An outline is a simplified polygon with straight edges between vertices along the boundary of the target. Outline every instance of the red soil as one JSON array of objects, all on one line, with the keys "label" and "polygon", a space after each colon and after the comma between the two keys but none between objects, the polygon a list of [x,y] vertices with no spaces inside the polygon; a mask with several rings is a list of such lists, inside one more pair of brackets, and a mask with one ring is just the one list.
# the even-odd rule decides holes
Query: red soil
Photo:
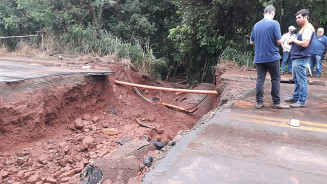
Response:
[{"label": "red soil", "polygon": [[[120,145],[114,142],[126,136],[137,139],[145,135],[148,140],[167,142],[176,136],[179,131],[191,129],[203,115],[213,108],[213,103],[218,100],[214,96],[210,96],[198,106],[199,110],[191,114],[173,110],[158,104],[152,104],[139,97],[130,87],[114,85],[113,79],[129,81],[128,74],[132,78],[134,83],[167,87],[186,87],[179,84],[174,84],[152,80],[148,75],[126,69],[127,65],[120,63],[106,64],[97,59],[67,60],[45,60],[17,57],[0,57],[4,60],[29,60],[40,63],[65,67],[73,65],[78,68],[87,63],[95,69],[99,68],[114,71],[115,74],[102,78],[85,78],[81,75],[58,76],[33,79],[12,84],[1,84],[3,92],[0,98],[0,183],[81,183],[79,175],[90,159],[109,158]],[[191,107],[204,97],[204,95],[184,94],[177,94],[170,92],[163,92],[138,89],[144,96],[150,99],[154,97],[161,98],[163,102],[181,106],[186,108]],[[116,128],[120,134],[111,136],[102,133],[103,128]],[[143,127],[136,123],[136,119],[151,126],[156,128],[156,130]],[[209,90],[210,85],[203,85],[203,89]],[[122,69],[125,68],[127,75]]]}]

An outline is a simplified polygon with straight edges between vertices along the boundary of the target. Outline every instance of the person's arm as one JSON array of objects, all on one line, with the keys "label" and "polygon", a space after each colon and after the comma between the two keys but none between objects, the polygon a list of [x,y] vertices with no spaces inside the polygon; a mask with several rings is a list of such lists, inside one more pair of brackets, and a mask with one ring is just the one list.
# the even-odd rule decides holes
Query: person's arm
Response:
[{"label": "person's arm", "polygon": [[302,38],[303,40],[302,41],[298,40],[296,39],[298,38],[292,37],[291,39],[288,43],[288,44],[292,44],[293,43],[300,46],[301,47],[305,48],[309,45],[313,32],[311,29],[312,28],[306,27],[303,31]]},{"label": "person's arm", "polygon": [[282,41],[281,46],[283,48],[283,52],[286,52],[286,49],[283,43]]},{"label": "person's arm", "polygon": [[293,43],[298,45],[304,48],[305,48],[309,45],[310,41],[310,39],[308,39],[300,41],[296,39],[292,40],[288,43]]},{"label": "person's arm", "polygon": [[250,40],[250,44],[254,46],[255,45],[254,40],[254,28],[253,28],[251,33]]},{"label": "person's arm", "polygon": [[280,24],[276,21],[275,22],[275,27],[274,25],[275,31],[274,29],[275,36],[274,34],[276,41],[277,45],[281,45],[282,44],[282,40],[283,38],[281,34],[280,28]]},{"label": "person's arm", "polygon": [[[283,46],[281,38],[280,40],[277,40],[277,44],[282,46],[283,47],[282,44]],[[285,48],[283,48],[283,49],[284,49]]]}]

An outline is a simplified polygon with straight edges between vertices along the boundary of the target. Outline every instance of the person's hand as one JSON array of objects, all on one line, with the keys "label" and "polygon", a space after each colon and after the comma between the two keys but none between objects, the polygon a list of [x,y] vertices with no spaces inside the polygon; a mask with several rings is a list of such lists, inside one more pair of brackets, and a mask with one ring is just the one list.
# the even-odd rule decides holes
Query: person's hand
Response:
[{"label": "person's hand", "polygon": [[291,36],[290,41],[289,39],[288,44],[291,44],[289,45],[293,44],[295,40],[297,40],[296,36]]},{"label": "person's hand", "polygon": [[284,53],[287,52],[287,51],[284,47],[283,50]]}]

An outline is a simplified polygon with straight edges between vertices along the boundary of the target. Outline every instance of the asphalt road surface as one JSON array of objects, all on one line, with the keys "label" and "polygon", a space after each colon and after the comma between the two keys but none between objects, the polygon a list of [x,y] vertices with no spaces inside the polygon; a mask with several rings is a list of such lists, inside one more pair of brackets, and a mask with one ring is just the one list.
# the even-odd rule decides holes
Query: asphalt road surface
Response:
[{"label": "asphalt road surface", "polygon": [[[264,109],[255,110],[255,96],[254,92],[239,100],[230,108],[218,114],[206,124],[184,136],[153,169],[143,178],[143,184],[249,184],[327,184],[327,90],[326,86],[310,86],[306,108],[292,109],[271,109],[271,103],[270,89],[266,86]],[[285,99],[291,96],[294,89],[294,84],[281,84],[281,98]],[[288,125],[292,119],[299,120],[300,126],[296,127]]]}]

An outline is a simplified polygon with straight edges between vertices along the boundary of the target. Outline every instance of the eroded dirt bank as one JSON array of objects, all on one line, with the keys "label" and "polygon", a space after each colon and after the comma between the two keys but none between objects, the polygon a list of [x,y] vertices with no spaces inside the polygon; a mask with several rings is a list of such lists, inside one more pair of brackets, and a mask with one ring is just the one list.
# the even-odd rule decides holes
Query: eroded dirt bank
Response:
[{"label": "eroded dirt bank", "polygon": [[[135,83],[168,87],[185,87],[181,85],[154,81],[146,75],[126,69],[126,65],[120,63],[106,64],[96,61],[83,61],[73,63],[77,68],[86,63],[95,66],[100,65],[116,73],[106,77],[95,78],[78,75],[47,77],[8,84],[1,84],[0,113],[0,136],[1,140],[0,147],[0,183],[81,183],[80,174],[83,168],[93,159],[112,158],[116,151],[121,145],[115,142],[126,137],[137,140],[142,139],[148,141],[154,140],[166,143],[174,138],[180,130],[190,130],[200,118],[210,110],[217,99],[212,96],[208,97],[205,102],[198,106],[199,110],[191,114],[178,111],[156,104],[152,104],[139,97],[130,87],[114,85],[113,79],[129,81],[129,74]],[[149,99],[160,98],[164,102],[188,108],[194,106],[204,95],[177,94],[168,92],[164,93],[157,91],[139,89],[141,93]],[[127,177],[130,173],[123,175],[115,174],[110,178],[111,182],[117,183],[121,182],[125,183],[139,181],[140,177],[134,180]],[[150,155],[155,156],[160,152],[152,147],[138,157],[137,161],[141,164],[143,156]],[[113,128],[118,130],[118,135],[110,136],[103,133],[103,128]],[[141,172],[138,167],[130,171],[142,176],[146,169]],[[156,128],[152,129],[140,126],[136,120]],[[71,65],[72,61],[59,64],[65,67],[67,63]],[[120,167],[130,168],[129,163]],[[207,89],[211,86],[205,84],[203,88]],[[124,67],[128,74],[123,71]]]}]

